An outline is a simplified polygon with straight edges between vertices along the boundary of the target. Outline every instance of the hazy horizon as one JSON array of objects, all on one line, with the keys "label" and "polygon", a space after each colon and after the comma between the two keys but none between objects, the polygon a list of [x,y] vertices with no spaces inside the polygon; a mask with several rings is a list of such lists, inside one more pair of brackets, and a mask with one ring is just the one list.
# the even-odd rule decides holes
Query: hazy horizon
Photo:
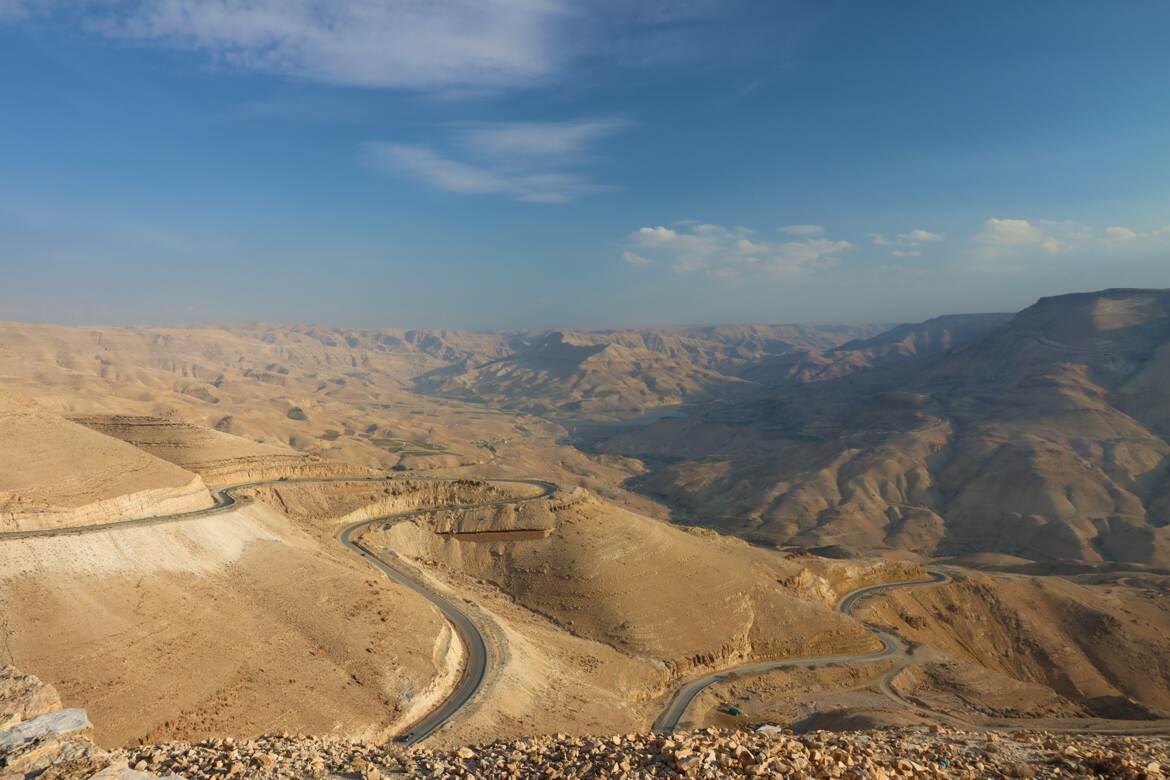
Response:
[{"label": "hazy horizon", "polygon": [[0,321],[143,325],[252,321],[488,330],[670,326],[704,323],[910,322],[956,312],[1016,311],[1045,296],[1107,287],[1170,287],[1170,97],[1167,5],[1147,0],[1116,9],[1091,2],[979,5],[709,2],[626,4],[515,0],[423,6],[395,1],[86,0],[76,4],[0,0],[0,96],[7,111],[0,129]]}]

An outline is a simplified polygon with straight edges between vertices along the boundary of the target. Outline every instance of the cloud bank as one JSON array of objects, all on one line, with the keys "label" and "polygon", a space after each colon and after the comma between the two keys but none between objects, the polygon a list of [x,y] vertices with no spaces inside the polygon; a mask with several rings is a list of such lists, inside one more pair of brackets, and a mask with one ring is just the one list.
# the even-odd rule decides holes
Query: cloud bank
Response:
[{"label": "cloud bank", "polygon": [[[1120,225],[1095,228],[1072,221],[1032,220],[1016,217],[990,217],[953,241],[941,232],[918,228],[899,233],[869,233],[869,262],[875,261],[874,252],[900,259],[896,265],[877,263],[876,268],[912,270],[919,276],[932,270],[948,273],[963,270],[979,273],[1015,273],[1065,255],[1092,257],[1097,254],[1123,256],[1164,250],[1170,242],[1170,225],[1143,230]],[[629,266],[663,265],[676,273],[706,272],[716,278],[736,278],[752,270],[791,275],[811,275],[836,268],[847,253],[856,253],[858,262],[866,262],[865,245],[830,236],[822,225],[789,225],[779,228],[783,241],[758,240],[755,232],[745,227],[726,227],[686,220],[667,226],[643,226],[629,235],[621,258]]]},{"label": "cloud bank", "polygon": [[834,267],[842,255],[854,246],[848,241],[830,239],[805,231],[803,239],[774,241],[757,240],[752,230],[742,227],[728,227],[712,224],[679,223],[675,227],[655,226],[638,228],[628,238],[644,259],[661,258],[673,272],[682,274],[705,272],[715,277],[729,279],[754,271],[788,275],[817,272]]},{"label": "cloud bank", "polygon": [[904,233],[900,233],[889,239],[883,233],[873,233],[869,235],[873,244],[888,248],[891,255],[900,258],[912,258],[922,256],[922,244],[939,242],[945,239],[945,235],[923,229],[915,229]]}]

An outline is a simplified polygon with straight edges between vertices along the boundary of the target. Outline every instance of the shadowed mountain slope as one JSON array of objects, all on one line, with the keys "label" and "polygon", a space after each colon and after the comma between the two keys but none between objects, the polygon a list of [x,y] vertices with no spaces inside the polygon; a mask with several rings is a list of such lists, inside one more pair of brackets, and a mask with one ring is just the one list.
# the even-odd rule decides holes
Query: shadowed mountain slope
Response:
[{"label": "shadowed mountain slope", "polygon": [[669,421],[612,439],[601,447],[606,450],[674,460],[641,481],[644,490],[670,498],[686,514],[754,537],[813,546],[836,545],[858,549],[902,549],[929,554],[991,551],[1038,559],[1118,560],[1170,564],[1170,445],[1167,441],[1170,398],[1160,390],[1170,378],[1170,292],[1159,290],[1109,290],[1046,298],[971,343],[948,352],[805,387],[786,388],[745,401],[717,405],[690,419]]}]

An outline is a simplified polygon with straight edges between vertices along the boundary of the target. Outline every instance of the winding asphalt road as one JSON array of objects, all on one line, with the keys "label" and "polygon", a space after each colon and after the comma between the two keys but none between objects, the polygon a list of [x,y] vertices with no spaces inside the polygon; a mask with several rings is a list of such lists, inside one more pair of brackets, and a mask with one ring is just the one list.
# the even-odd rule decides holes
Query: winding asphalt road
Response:
[{"label": "winding asphalt road", "polygon": [[[471,619],[451,601],[430,590],[406,571],[379,557],[356,537],[371,526],[396,522],[439,511],[476,509],[524,503],[548,497],[558,489],[555,484],[541,480],[513,479],[484,479],[479,481],[494,484],[535,486],[541,489],[540,493],[526,497],[468,504],[454,504],[404,511],[354,523],[342,528],[336,537],[342,545],[361,556],[371,565],[395,581],[415,591],[436,606],[454,629],[465,649],[466,661],[459,682],[445,699],[396,739],[401,743],[412,744],[422,740],[440,728],[474,697],[486,676],[489,658],[484,638]],[[257,481],[225,487],[214,494],[215,506],[189,512],[82,526],[24,531],[0,532],[0,541],[75,535],[177,522],[221,513],[237,505],[236,491],[264,486],[332,482],[400,482],[407,481],[454,482],[467,481],[466,478],[419,476],[399,477],[364,476],[360,477],[310,477]]]},{"label": "winding asphalt road", "polygon": [[[444,725],[474,697],[486,676],[489,658],[484,638],[469,616],[452,601],[430,590],[407,571],[380,557],[360,541],[360,534],[371,526],[388,524],[439,511],[478,509],[537,501],[551,495],[558,489],[555,484],[541,480],[517,479],[485,479],[480,481],[496,484],[536,486],[541,492],[528,497],[467,504],[455,504],[404,511],[350,524],[339,531],[337,540],[388,577],[418,593],[437,607],[455,631],[465,649],[466,661],[459,682],[445,699],[396,739],[410,745],[426,738]],[[189,512],[66,528],[0,532],[0,541],[84,534],[177,522],[225,512],[240,502],[234,494],[242,489],[293,484],[337,482],[395,482],[408,481],[459,482],[465,479],[450,477],[414,476],[403,477],[360,476],[356,477],[310,477],[256,481],[225,487],[214,494],[215,506]],[[660,732],[674,730],[691,703],[703,690],[730,677],[760,673],[784,668],[815,667],[837,664],[873,662],[896,654],[901,647],[897,637],[868,624],[867,629],[881,640],[884,648],[870,655],[829,656],[747,664],[702,677],[681,686],[652,728]],[[929,569],[930,579],[872,585],[849,592],[839,603],[838,610],[848,615],[859,600],[873,594],[891,589],[941,584],[950,580],[946,573]]]},{"label": "winding asphalt road", "polygon": [[[437,607],[455,630],[465,648],[466,660],[460,680],[452,692],[435,708],[408,730],[397,737],[397,741],[407,744],[419,742],[440,728],[471,700],[479,689],[486,675],[488,664],[488,653],[483,636],[468,616],[451,601],[432,591],[408,574],[385,561],[354,537],[371,526],[395,522],[439,511],[458,509],[474,509],[523,503],[538,500],[549,496],[558,489],[554,484],[537,480],[482,480],[491,483],[534,485],[543,489],[539,494],[519,499],[509,499],[473,504],[452,505],[407,511],[358,522],[345,527],[337,535],[340,543],[362,556],[372,565],[397,582],[415,591]],[[414,478],[453,481],[441,478]]]},{"label": "winding asphalt road", "polygon": [[[865,628],[881,640],[884,648],[874,653],[863,655],[815,657],[746,664],[708,675],[686,683],[677,690],[665,709],[656,720],[653,726],[654,732],[667,732],[675,730],[692,701],[706,688],[730,678],[788,668],[813,667],[853,663],[869,663],[892,656],[899,652],[901,645],[895,636],[876,627],[866,624]],[[879,584],[857,589],[845,595],[838,604],[838,612],[849,614],[856,603],[867,596],[892,589],[942,584],[950,581],[950,577],[941,571],[929,569],[930,579]]]}]

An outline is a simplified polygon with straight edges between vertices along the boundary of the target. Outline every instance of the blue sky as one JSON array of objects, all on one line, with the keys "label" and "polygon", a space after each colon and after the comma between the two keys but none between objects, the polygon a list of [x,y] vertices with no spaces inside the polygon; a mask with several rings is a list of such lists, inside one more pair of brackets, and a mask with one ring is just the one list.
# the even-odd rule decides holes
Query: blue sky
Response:
[{"label": "blue sky", "polygon": [[538,328],[746,322],[911,321],[946,312],[1017,309],[1044,295],[1107,286],[1170,286],[1170,6],[1162,1],[947,2],[492,0],[421,3],[405,0],[0,0],[0,319],[77,323],[314,322],[365,327]]}]

